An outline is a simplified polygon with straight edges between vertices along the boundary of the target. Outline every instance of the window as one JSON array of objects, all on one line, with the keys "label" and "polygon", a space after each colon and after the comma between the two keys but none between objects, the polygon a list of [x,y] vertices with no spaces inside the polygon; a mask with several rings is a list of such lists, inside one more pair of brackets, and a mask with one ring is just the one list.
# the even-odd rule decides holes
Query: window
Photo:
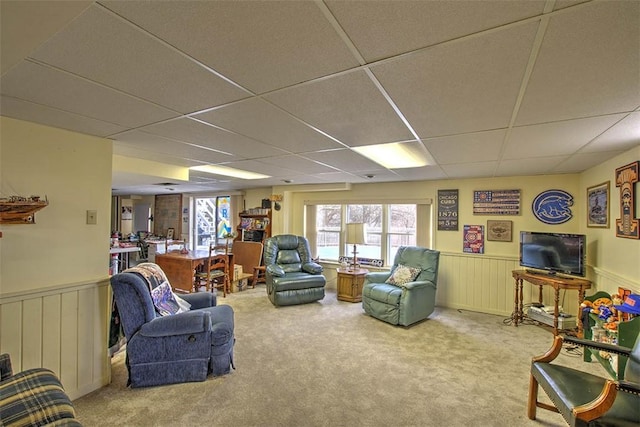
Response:
[{"label": "window", "polygon": [[[425,205],[409,204],[385,204],[374,203],[370,204],[320,204],[307,206],[307,217],[315,220],[308,223],[307,234],[312,248],[312,252],[322,260],[333,261],[338,261],[341,256],[352,257],[353,245],[346,242],[346,223],[364,222],[366,230],[366,244],[357,246],[357,257],[362,258],[383,259],[385,266],[392,263],[399,246],[416,246],[420,240],[424,246],[429,240],[429,229],[430,213],[429,209],[419,209]],[[418,215],[419,211],[423,211],[424,221],[423,227],[418,227]],[[418,239],[419,232],[423,232],[423,238]]]},{"label": "window", "polygon": [[221,196],[217,197],[195,198],[195,224],[196,226],[194,231],[195,235],[194,241],[196,242],[195,249],[208,249],[210,242],[216,244],[224,244],[226,240],[222,238],[226,233],[231,232],[231,224],[230,220],[231,216],[230,200],[230,196]]}]

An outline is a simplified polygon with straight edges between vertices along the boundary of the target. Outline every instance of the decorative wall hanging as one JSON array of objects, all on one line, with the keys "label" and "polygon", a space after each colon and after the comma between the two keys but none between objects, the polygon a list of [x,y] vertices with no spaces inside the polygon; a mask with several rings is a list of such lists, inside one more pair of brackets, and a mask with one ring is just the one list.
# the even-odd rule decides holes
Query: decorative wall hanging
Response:
[{"label": "decorative wall hanging", "polygon": [[635,217],[634,184],[639,181],[640,161],[636,161],[622,167],[616,169],[615,174],[615,179],[616,187],[620,187],[620,210],[621,218],[616,219],[616,236],[624,238],[640,239],[640,220]]},{"label": "decorative wall hanging", "polygon": [[609,228],[609,194],[610,182],[609,181],[587,188],[587,227]]},{"label": "decorative wall hanging", "polygon": [[541,192],[533,201],[532,206],[533,214],[537,219],[546,224],[556,225],[564,223],[570,220],[573,216],[570,207],[573,206],[573,196],[565,191],[554,189]]},{"label": "decorative wall hanging", "polygon": [[48,205],[48,199],[41,200],[39,196],[31,196],[27,198],[19,196],[10,196],[12,197],[0,199],[0,223],[5,224],[35,224],[35,213]]},{"label": "decorative wall hanging", "polygon": [[512,242],[512,221],[508,220],[487,220],[487,241],[495,241]]},{"label": "decorative wall hanging", "polygon": [[458,231],[458,189],[455,190],[438,190],[437,208],[438,212],[438,231]]},{"label": "decorative wall hanging", "polygon": [[474,191],[473,208],[473,213],[483,215],[520,215],[520,190],[485,190],[483,191]]},{"label": "decorative wall hanging", "polygon": [[468,253],[475,253],[484,254],[484,226],[480,225],[465,225],[463,233],[463,252]]}]

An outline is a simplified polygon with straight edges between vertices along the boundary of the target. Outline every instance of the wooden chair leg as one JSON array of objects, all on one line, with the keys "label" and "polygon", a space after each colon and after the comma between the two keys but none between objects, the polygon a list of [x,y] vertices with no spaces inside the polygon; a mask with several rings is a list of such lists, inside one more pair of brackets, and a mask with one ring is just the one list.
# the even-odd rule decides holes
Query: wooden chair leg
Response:
[{"label": "wooden chair leg", "polygon": [[530,374],[529,392],[527,410],[527,415],[529,419],[534,420],[536,419],[537,402],[538,392],[538,383],[534,376]]},{"label": "wooden chair leg", "polygon": [[256,266],[253,271],[252,284],[252,288],[255,288],[256,284],[265,282],[265,280],[264,276],[266,271],[266,267],[264,266]]}]

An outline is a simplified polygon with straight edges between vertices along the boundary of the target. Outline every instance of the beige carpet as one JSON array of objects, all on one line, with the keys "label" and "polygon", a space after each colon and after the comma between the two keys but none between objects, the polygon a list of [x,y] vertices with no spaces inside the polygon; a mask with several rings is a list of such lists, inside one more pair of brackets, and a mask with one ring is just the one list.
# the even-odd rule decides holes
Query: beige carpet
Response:
[{"label": "beige carpet", "polygon": [[[517,327],[505,325],[503,317],[437,307],[429,319],[410,328],[394,327],[365,315],[360,304],[337,301],[335,292],[329,291],[322,302],[279,308],[271,306],[263,286],[220,298],[220,303],[231,305],[235,309],[236,332],[235,361],[237,370],[223,377],[209,377],[206,381],[140,389],[126,389],[126,370],[122,353],[113,358],[112,384],[74,401],[80,422],[87,426],[391,426],[566,426],[560,415],[538,409],[538,421],[530,421],[525,417],[530,358],[547,350],[552,340],[552,333],[540,327],[528,325]],[[604,372],[597,363],[583,363],[580,357],[565,350],[560,358],[563,363],[600,374]]]}]

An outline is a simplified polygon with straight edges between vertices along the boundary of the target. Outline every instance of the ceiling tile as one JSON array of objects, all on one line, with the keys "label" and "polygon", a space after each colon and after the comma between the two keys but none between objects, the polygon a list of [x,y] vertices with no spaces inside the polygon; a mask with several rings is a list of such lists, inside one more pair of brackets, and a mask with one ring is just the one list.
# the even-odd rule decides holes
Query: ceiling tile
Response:
[{"label": "ceiling tile", "polygon": [[325,149],[339,148],[343,146],[292,117],[278,108],[259,98],[254,98],[249,100],[243,101],[205,113],[194,115],[193,117],[238,133],[293,153],[301,153]]},{"label": "ceiling tile", "polygon": [[336,169],[296,155],[290,155],[286,156],[282,156],[260,159],[260,162],[276,166],[280,166],[300,173],[315,174],[320,173],[335,172]]},{"label": "ceiling tile", "polygon": [[126,127],[136,127],[174,117],[179,114],[172,111],[150,103],[129,96],[70,74],[28,61],[24,61],[0,78],[0,86],[2,94],[50,107]]},{"label": "ceiling tile", "polygon": [[530,124],[630,111],[640,106],[640,1],[605,1],[581,5],[570,11],[562,11],[551,18],[532,74],[516,120],[517,125]]},{"label": "ceiling tile", "polygon": [[54,36],[33,53],[32,57],[40,61],[177,111],[187,113],[222,104],[249,96],[246,92],[227,82],[179,52],[98,6],[94,5],[83,14],[82,19],[75,20],[66,28]]},{"label": "ceiling tile", "polygon": [[223,2],[219,1],[199,2],[119,2],[104,2],[109,8],[209,66],[255,93],[260,93],[287,86],[353,67],[359,65],[316,4],[312,2],[271,1],[267,2]]},{"label": "ceiling tile", "polygon": [[493,177],[497,166],[497,162],[490,161],[492,162],[481,162],[461,164],[456,164],[442,165],[441,168],[446,175],[447,178],[452,179],[460,179],[478,177],[480,176],[485,177]]},{"label": "ceiling tile", "polygon": [[622,153],[624,151],[607,151],[609,152],[587,153],[579,153],[572,156],[552,167],[549,171],[549,173],[579,173],[585,170],[596,166]]},{"label": "ceiling tile", "polygon": [[131,147],[161,154],[171,155],[191,160],[197,164],[206,163],[221,163],[239,160],[238,157],[231,154],[204,148],[200,145],[195,145],[136,130],[124,133],[118,136],[118,143],[125,143],[130,145]]},{"label": "ceiling tile", "polygon": [[499,159],[505,136],[506,130],[490,131],[458,135],[446,137],[434,138],[422,141],[438,163],[443,164],[465,163],[489,161],[495,161]]},{"label": "ceiling tile", "polygon": [[363,70],[321,80],[265,96],[269,100],[305,121],[350,146],[356,146],[413,139],[412,134]]},{"label": "ceiling tile", "polygon": [[285,152],[258,141],[188,118],[177,119],[140,128],[144,131],[157,135],[170,137],[174,139],[233,154],[246,158],[257,158],[285,154]]},{"label": "ceiling tile", "polygon": [[522,81],[537,27],[537,23],[529,23],[461,41],[435,47],[426,51],[373,67],[373,71],[419,136],[423,138],[469,132],[505,128],[509,123]]},{"label": "ceiling tile", "polygon": [[367,62],[389,57],[488,29],[534,16],[542,12],[545,1],[462,1],[381,1],[369,2],[347,1],[328,1],[327,5]]},{"label": "ceiling tile", "polygon": [[615,123],[622,119],[623,115],[613,115],[593,118],[573,120],[546,124],[517,127],[513,129],[509,137],[502,158],[507,159],[545,157],[559,155],[569,155],[576,152]]},{"label": "ceiling tile", "polygon": [[321,152],[306,153],[304,157],[321,163],[328,164],[345,171],[356,173],[360,171],[372,170],[380,167],[380,165],[349,149],[337,149],[339,150],[319,151]]},{"label": "ceiling tile", "polygon": [[630,149],[635,146],[640,145],[640,112],[636,112],[629,115],[599,136],[583,148],[582,152],[612,151],[617,150],[625,150]]},{"label": "ceiling tile", "polygon": [[0,110],[3,116],[29,121],[82,133],[101,137],[105,137],[125,130],[125,128],[114,124],[71,113],[11,97],[3,96],[0,99]]},{"label": "ceiling tile", "polygon": [[536,175],[541,175],[549,173],[553,168],[555,166],[566,160],[569,156],[558,156],[554,157],[540,157],[533,159],[522,157],[517,159],[507,160],[502,160],[499,164],[495,176],[513,176]]}]

